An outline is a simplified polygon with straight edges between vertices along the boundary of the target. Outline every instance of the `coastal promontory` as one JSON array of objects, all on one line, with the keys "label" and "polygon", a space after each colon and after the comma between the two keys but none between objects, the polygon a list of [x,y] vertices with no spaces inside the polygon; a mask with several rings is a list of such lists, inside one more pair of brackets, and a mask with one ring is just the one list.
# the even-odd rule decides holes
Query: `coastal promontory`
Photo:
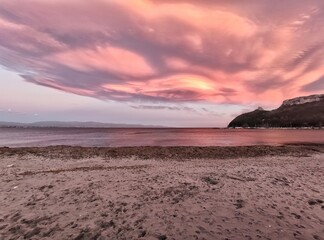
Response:
[{"label": "coastal promontory", "polygon": [[237,117],[229,123],[228,127],[233,128],[239,127],[248,128],[316,128],[320,128],[324,127],[324,94],[317,94],[319,95],[314,95],[299,97],[283,101],[282,105],[278,108],[270,111],[265,110],[260,107],[254,111],[242,114]]}]

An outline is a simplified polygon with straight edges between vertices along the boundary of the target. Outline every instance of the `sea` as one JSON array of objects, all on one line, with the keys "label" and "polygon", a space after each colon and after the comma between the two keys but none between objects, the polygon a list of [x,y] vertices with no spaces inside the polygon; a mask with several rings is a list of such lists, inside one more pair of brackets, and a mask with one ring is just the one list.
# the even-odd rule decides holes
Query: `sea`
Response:
[{"label": "sea", "polygon": [[309,143],[324,144],[324,130],[298,129],[223,129],[201,128],[151,128],[147,129],[141,128],[137,129],[123,128],[116,129],[114,128],[106,128],[102,129],[96,128],[0,128],[0,147],[38,147],[62,145],[72,146],[95,147],[114,147],[137,146],[240,146],[263,145],[271,145],[296,144],[301,143],[305,144]]}]

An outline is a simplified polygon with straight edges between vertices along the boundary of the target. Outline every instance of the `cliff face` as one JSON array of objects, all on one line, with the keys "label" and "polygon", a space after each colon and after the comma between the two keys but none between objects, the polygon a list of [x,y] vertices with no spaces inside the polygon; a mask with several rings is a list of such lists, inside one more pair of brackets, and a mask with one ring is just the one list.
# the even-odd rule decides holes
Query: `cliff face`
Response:
[{"label": "cliff face", "polygon": [[320,95],[313,95],[302,97],[298,97],[293,99],[285,100],[282,105],[283,106],[287,106],[298,105],[308,103],[322,101],[324,100],[324,94]]},{"label": "cliff face", "polygon": [[274,127],[278,128],[282,127],[286,128],[293,127],[291,128],[308,127],[324,127],[324,94],[320,95],[313,95],[305,97],[300,97],[292,99],[286,100],[283,103],[279,108],[271,111],[266,111],[260,108],[252,112],[242,114],[231,121],[228,127]]}]

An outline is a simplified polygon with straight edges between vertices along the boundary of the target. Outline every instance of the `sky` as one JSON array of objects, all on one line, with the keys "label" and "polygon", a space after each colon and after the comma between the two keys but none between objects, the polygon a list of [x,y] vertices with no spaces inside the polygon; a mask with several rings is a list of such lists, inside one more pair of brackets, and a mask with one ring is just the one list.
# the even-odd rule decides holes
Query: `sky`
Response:
[{"label": "sky", "polygon": [[225,127],[233,117],[261,106],[266,109],[277,108],[284,99],[324,92],[324,2],[320,0],[198,0],[48,0],[0,0],[0,121],[30,122],[41,121],[92,121],[116,123],[148,124],[181,127]]}]

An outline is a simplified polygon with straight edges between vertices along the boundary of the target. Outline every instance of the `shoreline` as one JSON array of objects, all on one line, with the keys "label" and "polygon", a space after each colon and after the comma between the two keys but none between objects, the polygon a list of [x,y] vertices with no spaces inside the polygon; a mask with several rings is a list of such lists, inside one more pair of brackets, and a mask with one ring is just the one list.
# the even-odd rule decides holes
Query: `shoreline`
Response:
[{"label": "shoreline", "polygon": [[39,130],[46,129],[79,129],[77,130],[84,129],[98,130],[100,129],[113,130],[128,129],[132,130],[133,129],[149,130],[154,129],[168,130],[168,129],[172,130],[191,129],[201,129],[222,130],[324,130],[324,127],[162,127],[164,126],[158,127],[77,127],[65,126],[67,127],[61,126],[47,126],[43,127],[31,126],[0,126],[0,129],[26,129],[24,130],[33,129],[41,129]]},{"label": "shoreline", "polygon": [[64,146],[62,145],[58,146],[36,147],[18,147],[14,148],[8,147],[0,147],[0,156],[6,156],[32,154],[32,155],[53,158],[57,157],[62,158],[66,157],[75,159],[84,158],[100,157],[113,159],[116,158],[126,158],[153,159],[167,159],[171,158],[175,160],[194,159],[216,159],[249,158],[267,156],[301,156],[319,153],[324,153],[324,144],[313,144],[306,143],[302,144],[288,144],[276,146],[268,145],[240,146],[212,146],[208,147],[190,146],[175,146],[165,147],[153,146],[131,147],[94,147]]}]

